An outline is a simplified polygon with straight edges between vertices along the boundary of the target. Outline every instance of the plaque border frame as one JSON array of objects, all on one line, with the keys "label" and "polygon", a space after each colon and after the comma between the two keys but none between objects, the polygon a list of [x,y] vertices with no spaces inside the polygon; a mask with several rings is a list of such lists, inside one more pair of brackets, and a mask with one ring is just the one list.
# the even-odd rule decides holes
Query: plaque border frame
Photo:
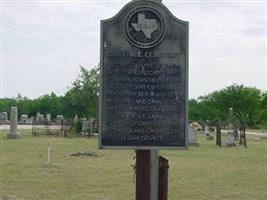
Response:
[{"label": "plaque border frame", "polygon": [[[174,16],[165,5],[158,1],[148,0],[133,0],[125,5],[119,12],[112,17],[108,19],[102,20],[100,22],[100,87],[98,111],[99,124],[98,135],[98,149],[123,150],[161,150],[159,149],[166,150],[188,150],[188,125],[189,127],[188,118],[188,96],[189,68],[189,22],[187,21],[181,20]],[[104,24],[112,21],[119,17],[123,13],[124,9],[125,11],[128,7],[136,5],[134,4],[142,6],[159,6],[168,14],[170,18],[178,23],[185,25],[186,33],[186,42],[185,73],[186,82],[185,83],[185,140],[185,146],[142,146],[131,145],[131,146],[106,145],[102,145],[102,104],[103,98],[102,100],[103,70],[103,58],[104,60],[103,51],[104,43],[103,32],[103,28]]]}]

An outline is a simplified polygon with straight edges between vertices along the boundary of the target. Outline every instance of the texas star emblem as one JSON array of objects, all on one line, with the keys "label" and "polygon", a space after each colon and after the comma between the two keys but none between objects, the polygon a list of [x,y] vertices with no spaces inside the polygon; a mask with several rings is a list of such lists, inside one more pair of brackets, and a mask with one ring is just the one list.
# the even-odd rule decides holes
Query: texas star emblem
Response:
[{"label": "texas star emblem", "polygon": [[160,13],[153,9],[154,8],[147,7],[143,7],[132,11],[126,18],[125,25],[125,27],[127,39],[131,44],[139,48],[151,48],[158,45],[162,40],[165,34],[165,25],[164,20]]}]

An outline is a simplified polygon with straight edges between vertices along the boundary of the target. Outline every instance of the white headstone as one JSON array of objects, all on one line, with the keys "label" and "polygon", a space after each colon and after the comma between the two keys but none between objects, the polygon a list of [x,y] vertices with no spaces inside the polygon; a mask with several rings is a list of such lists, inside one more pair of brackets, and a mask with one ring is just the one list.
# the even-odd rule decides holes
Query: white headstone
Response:
[{"label": "white headstone", "polygon": [[22,114],[20,118],[20,123],[25,124],[26,124],[28,119],[28,115],[26,114]]},{"label": "white headstone", "polygon": [[36,117],[36,122],[42,124],[44,123],[44,118],[43,114],[40,114],[40,112],[37,112]]},{"label": "white headstone", "polygon": [[46,116],[46,121],[49,122],[51,121],[51,113],[47,113]]},{"label": "white headstone", "polygon": [[188,136],[188,143],[189,145],[193,145],[198,146],[199,144],[199,142],[197,136],[197,131],[193,128],[192,124],[189,125]]}]

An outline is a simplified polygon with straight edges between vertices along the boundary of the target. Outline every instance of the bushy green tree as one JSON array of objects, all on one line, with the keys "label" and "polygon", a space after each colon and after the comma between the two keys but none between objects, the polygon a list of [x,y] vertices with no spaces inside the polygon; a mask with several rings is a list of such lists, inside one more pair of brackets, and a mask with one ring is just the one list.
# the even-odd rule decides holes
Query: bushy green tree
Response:
[{"label": "bushy green tree", "polygon": [[244,121],[248,126],[253,127],[258,120],[261,110],[263,102],[266,101],[267,103],[267,98],[262,98],[262,94],[260,90],[256,88],[252,87],[246,87],[242,85],[237,85],[235,84],[218,91],[215,91],[205,96],[198,98],[199,102],[198,103],[198,108],[194,108],[201,113],[201,119],[205,118],[208,119],[213,119],[217,117],[213,115],[217,115],[220,119],[227,120],[227,116],[228,110],[232,107],[234,111],[234,115],[240,120],[238,121]]},{"label": "bushy green tree", "polygon": [[68,90],[63,99],[64,103],[64,105],[67,116],[72,117],[74,117],[76,114],[80,116],[87,117],[96,117],[97,115],[98,106],[99,88],[99,69],[98,67],[92,68],[94,69],[88,70],[80,65],[80,73],[78,77],[74,82],[69,90]]},{"label": "bushy green tree", "polygon": [[62,97],[55,95],[56,94],[52,92],[50,95],[44,95],[35,100],[34,99],[35,110],[34,108],[35,113],[34,114],[37,112],[43,113],[44,114],[51,113],[52,118],[53,117],[56,117],[57,114],[63,114],[64,110],[63,111],[63,106]]},{"label": "bushy green tree", "polygon": [[267,126],[267,92],[264,92],[262,95],[262,96],[260,104],[259,118],[258,123],[265,126],[266,128]]}]

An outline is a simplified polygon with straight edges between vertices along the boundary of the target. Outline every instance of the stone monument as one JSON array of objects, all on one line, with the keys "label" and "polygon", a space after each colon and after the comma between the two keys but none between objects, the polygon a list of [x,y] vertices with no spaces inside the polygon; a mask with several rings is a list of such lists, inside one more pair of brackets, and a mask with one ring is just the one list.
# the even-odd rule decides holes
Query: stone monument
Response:
[{"label": "stone monument", "polygon": [[37,112],[36,117],[36,123],[39,124],[44,124],[45,122],[43,114],[40,114],[40,112]]},{"label": "stone monument", "polygon": [[234,129],[234,121],[233,108],[231,108],[229,109],[228,118],[227,134],[226,145],[228,147],[237,145],[235,144]]},{"label": "stone monument", "polygon": [[194,128],[192,124],[189,125],[188,134],[188,144],[191,145],[195,146],[199,146],[199,142],[197,136],[197,132]]},{"label": "stone monument", "polygon": [[7,135],[7,139],[18,139],[20,138],[20,134],[17,132],[18,116],[17,108],[16,106],[12,106],[11,108],[10,115],[10,131]]},{"label": "stone monument", "polygon": [[82,127],[81,132],[82,130],[82,135],[84,135],[84,136],[89,134],[90,130],[89,129],[89,123],[90,125],[89,121],[85,120],[87,119],[86,118],[82,119]]},{"label": "stone monument", "polygon": [[209,130],[209,120],[207,120],[205,124],[204,133],[205,131],[205,136],[209,136],[210,135]]},{"label": "stone monument", "polygon": [[47,113],[46,116],[46,121],[49,125],[51,122],[51,113]]},{"label": "stone monument", "polygon": [[0,123],[8,123],[8,113],[6,112],[1,112],[0,115]]}]

